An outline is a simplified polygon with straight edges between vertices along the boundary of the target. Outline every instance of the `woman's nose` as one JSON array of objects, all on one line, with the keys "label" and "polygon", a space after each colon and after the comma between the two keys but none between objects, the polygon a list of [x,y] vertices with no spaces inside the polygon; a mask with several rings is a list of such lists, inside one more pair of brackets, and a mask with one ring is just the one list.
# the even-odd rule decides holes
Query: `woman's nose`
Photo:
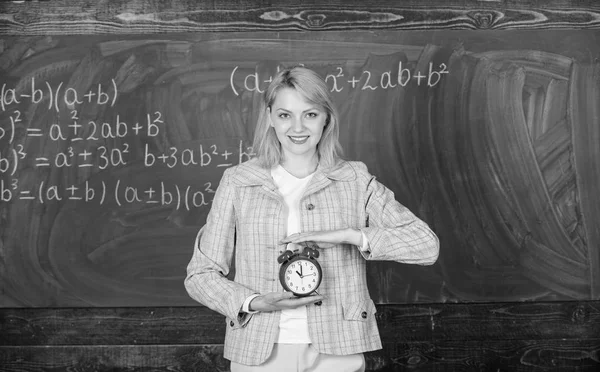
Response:
[{"label": "woman's nose", "polygon": [[304,129],[304,124],[302,118],[295,118],[293,121],[292,126],[292,130],[296,132],[302,132]]}]

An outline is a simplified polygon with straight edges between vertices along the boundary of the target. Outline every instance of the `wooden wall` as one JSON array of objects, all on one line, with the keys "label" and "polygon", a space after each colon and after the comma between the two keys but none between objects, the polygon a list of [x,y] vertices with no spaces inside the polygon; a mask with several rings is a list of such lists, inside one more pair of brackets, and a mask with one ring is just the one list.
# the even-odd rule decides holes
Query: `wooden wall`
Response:
[{"label": "wooden wall", "polygon": [[[368,371],[571,371],[596,371],[600,362],[600,307],[597,302],[537,302],[533,303],[488,303],[379,306],[377,317],[385,349],[366,354]],[[0,309],[0,370],[5,371],[207,371],[228,371],[228,363],[222,356],[225,323],[223,317],[205,308],[172,307],[168,308],[84,308],[44,309]]]},{"label": "wooden wall", "polygon": [[491,29],[496,30],[517,29],[598,28],[600,24],[600,6],[593,0],[383,0],[357,1],[332,0],[325,2],[314,0],[297,1],[289,0],[264,1],[246,0],[197,1],[193,0],[112,0],[99,2],[92,0],[56,0],[52,1],[3,1],[0,34],[36,35],[53,34],[116,34],[215,31],[276,30],[287,31],[367,30],[478,29]]},{"label": "wooden wall", "polygon": [[[466,29],[470,30],[539,29],[569,29],[600,28],[600,6],[593,1],[559,0],[544,1],[444,0],[416,1],[279,1],[178,1],[122,0],[97,2],[93,0],[65,1],[17,1],[0,3],[0,35],[20,35],[115,34],[265,30],[297,31],[364,30],[375,32],[383,30]],[[591,371],[600,368],[600,301],[568,301],[564,302],[454,303],[422,305],[378,305],[378,318],[385,349],[367,355],[368,371],[438,370],[509,371],[553,370],[560,371]],[[0,370],[5,371],[114,371],[228,371],[228,364],[222,357],[224,322],[222,317],[201,307],[171,307],[149,308],[0,308]]]}]

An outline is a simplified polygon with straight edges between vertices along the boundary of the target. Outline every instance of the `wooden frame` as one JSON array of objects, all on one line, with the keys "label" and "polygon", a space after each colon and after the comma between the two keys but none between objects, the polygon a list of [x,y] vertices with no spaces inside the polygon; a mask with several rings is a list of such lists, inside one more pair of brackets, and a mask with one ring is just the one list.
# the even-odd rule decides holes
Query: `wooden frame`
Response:
[{"label": "wooden frame", "polygon": [[115,0],[100,2],[89,0],[58,0],[54,1],[7,1],[2,4],[3,9],[0,21],[0,34],[7,35],[107,34],[124,34],[145,33],[267,30],[308,31],[321,31],[350,29],[375,31],[385,29],[407,30],[440,29],[489,29],[500,30],[515,29],[600,28],[600,5],[592,0],[579,1],[573,0],[430,0],[426,1],[412,0],[349,1],[337,0],[325,2],[314,0],[300,2],[289,0],[266,2],[255,0],[239,1],[197,2],[193,0],[165,1],[137,0]]},{"label": "wooden frame", "polygon": [[[377,319],[380,325],[384,349],[366,354],[367,371],[506,370],[510,371],[555,370],[593,371],[598,365],[597,355],[600,350],[600,309],[595,302],[548,303],[441,304],[425,305],[389,305],[378,308]],[[228,362],[222,357],[225,322],[221,316],[205,308],[98,308],[94,309],[0,309],[0,362],[6,370],[68,370],[155,371],[228,371]]]}]

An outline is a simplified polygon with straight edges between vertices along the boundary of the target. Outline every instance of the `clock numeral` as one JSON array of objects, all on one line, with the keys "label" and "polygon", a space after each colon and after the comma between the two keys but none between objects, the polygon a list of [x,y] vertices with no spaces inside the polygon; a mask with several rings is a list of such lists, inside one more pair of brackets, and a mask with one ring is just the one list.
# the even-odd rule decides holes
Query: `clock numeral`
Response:
[{"label": "clock numeral", "polygon": [[290,287],[293,286],[294,283],[291,281],[289,283]]}]

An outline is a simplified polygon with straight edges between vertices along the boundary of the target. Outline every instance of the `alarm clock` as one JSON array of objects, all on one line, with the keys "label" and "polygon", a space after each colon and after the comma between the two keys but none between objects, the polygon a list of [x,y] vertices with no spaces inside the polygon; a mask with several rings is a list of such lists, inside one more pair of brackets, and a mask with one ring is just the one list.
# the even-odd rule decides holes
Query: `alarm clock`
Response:
[{"label": "alarm clock", "polygon": [[301,297],[307,296],[315,292],[321,283],[322,279],[322,268],[316,259],[319,255],[318,250],[310,247],[305,247],[302,252],[295,252],[288,249],[278,257],[278,262],[281,264],[279,272],[279,278],[282,285],[285,290],[291,292],[295,295]]}]

